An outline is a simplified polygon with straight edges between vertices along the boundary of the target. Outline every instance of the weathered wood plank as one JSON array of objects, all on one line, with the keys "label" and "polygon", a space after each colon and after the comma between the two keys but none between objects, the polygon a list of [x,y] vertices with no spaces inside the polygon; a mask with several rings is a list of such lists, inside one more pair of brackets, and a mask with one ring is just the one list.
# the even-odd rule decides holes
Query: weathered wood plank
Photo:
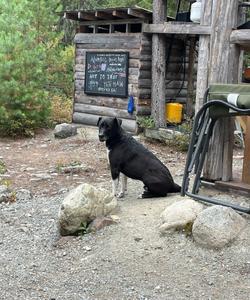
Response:
[{"label": "weathered wood plank", "polygon": [[[73,122],[79,124],[83,124],[88,125],[97,126],[97,124],[99,117],[103,117],[105,115],[97,114],[88,114],[84,113],[74,112],[73,115]],[[122,127],[127,131],[131,132],[136,133],[138,128],[137,129],[137,124],[135,120],[123,119],[122,120]]]},{"label": "weathered wood plank", "polygon": [[[233,28],[237,27],[237,11],[238,1],[234,0],[217,0],[213,2],[213,16],[212,21],[211,44],[210,61],[209,66],[210,64],[209,83],[228,83],[237,82],[238,74],[237,75],[238,67],[234,72],[230,72],[230,66],[235,65],[237,51],[234,50],[236,46],[230,43],[230,36]],[[204,169],[204,178],[211,180],[230,180],[232,177],[232,151],[233,143],[226,140],[231,139],[231,134],[232,128],[230,119],[224,119],[219,121],[214,131],[210,144],[211,144],[207,157],[207,162]]]},{"label": "weathered wood plank", "polygon": [[190,43],[189,48],[190,49],[189,53],[189,57],[187,80],[188,80],[187,87],[187,96],[186,109],[186,113],[189,118],[193,116],[194,108],[194,82],[193,78],[195,66],[195,46],[196,42],[195,37],[191,37],[190,39]]},{"label": "weathered wood plank", "polygon": [[[88,49],[88,50],[92,49],[93,51],[101,49],[108,51],[108,49],[112,49],[112,51],[117,51],[127,49],[125,50],[134,49],[139,49],[141,45],[140,42],[126,41],[120,41],[122,42],[117,41],[113,41],[113,43],[104,43],[106,42],[101,43],[97,39],[96,44],[90,43],[85,43],[77,44],[77,48],[80,49]],[[95,33],[94,36],[96,35]]]},{"label": "weathered wood plank", "polygon": [[246,50],[250,51],[250,29],[243,29],[241,30],[236,30],[232,31],[231,35],[230,36],[230,42],[235,44],[239,45]]},{"label": "weathered wood plank", "polygon": [[163,24],[148,24],[144,23],[142,28],[142,32],[147,33],[151,33],[172,34],[181,34],[200,35],[210,35],[211,31],[211,27],[209,26],[201,25],[192,23],[188,23],[182,24],[179,22],[166,22]]},{"label": "weathered wood plank", "polygon": [[250,146],[250,118],[248,115],[246,125],[245,143],[244,158],[243,163],[242,180],[245,183],[250,184],[250,150],[249,152]]},{"label": "weathered wood plank", "polygon": [[[210,53],[210,36],[201,35],[199,39],[198,61],[197,70],[197,86],[196,93],[195,110],[196,114],[198,111],[202,106],[204,101],[203,98],[205,92],[208,86],[209,59]],[[201,19],[201,25],[210,26],[212,21],[212,10],[213,0],[204,0],[202,1],[202,5],[201,12],[202,12]]]},{"label": "weathered wood plank", "polygon": [[128,119],[135,119],[135,115],[132,115],[127,112],[127,110],[117,109],[108,107],[100,106],[89,105],[77,103],[75,103],[74,106],[74,112],[77,112],[91,114],[96,114],[108,116],[113,117],[118,117]]},{"label": "weathered wood plank", "polygon": [[88,95],[86,94],[82,91],[76,91],[75,94],[75,103],[79,103],[91,105],[100,106],[111,107],[119,109],[127,109],[128,100],[123,98],[117,98],[105,97]]},{"label": "weathered wood plank", "polygon": [[135,43],[140,43],[141,38],[141,34],[139,33],[127,33],[126,35],[113,33],[112,35],[108,34],[93,34],[79,33],[75,35],[74,41],[76,44],[105,44],[124,43],[128,42]]},{"label": "weathered wood plank", "polygon": [[[165,117],[165,86],[166,64],[166,43],[164,35],[153,34],[152,37],[152,87],[151,85],[152,93],[152,97],[151,114],[154,119],[156,128],[165,127],[166,122]],[[166,10],[167,12],[166,1],[162,0],[153,0],[153,23],[158,24],[162,23],[167,20]]]}]

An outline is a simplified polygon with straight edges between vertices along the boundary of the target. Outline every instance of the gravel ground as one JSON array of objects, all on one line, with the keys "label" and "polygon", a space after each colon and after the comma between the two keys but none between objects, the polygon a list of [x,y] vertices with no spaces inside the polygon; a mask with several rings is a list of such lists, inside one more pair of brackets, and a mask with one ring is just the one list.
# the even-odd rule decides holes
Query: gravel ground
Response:
[{"label": "gravel ground", "polygon": [[[115,300],[150,299],[154,300],[209,299],[248,300],[250,292],[250,219],[246,216],[248,226],[233,244],[221,250],[209,250],[201,248],[194,243],[192,237],[179,232],[166,236],[161,236],[158,229],[159,223],[159,216],[166,206],[179,199],[179,195],[172,195],[166,198],[144,199],[136,199],[142,187],[140,183],[133,181],[128,182],[129,193],[123,201],[119,201],[119,207],[115,213],[121,219],[118,224],[107,227],[96,233],[77,237],[60,237],[57,228],[57,217],[60,205],[65,195],[62,191],[54,195],[44,195],[37,193],[32,200],[24,200],[9,204],[0,204],[0,299],[13,300],[53,299],[60,300]],[[110,189],[110,180],[107,175],[103,180],[92,182]],[[172,171],[180,184],[181,178],[179,168]],[[10,162],[9,158],[5,152],[2,157]],[[105,157],[104,148],[100,149]],[[60,191],[62,186],[57,186]]]}]

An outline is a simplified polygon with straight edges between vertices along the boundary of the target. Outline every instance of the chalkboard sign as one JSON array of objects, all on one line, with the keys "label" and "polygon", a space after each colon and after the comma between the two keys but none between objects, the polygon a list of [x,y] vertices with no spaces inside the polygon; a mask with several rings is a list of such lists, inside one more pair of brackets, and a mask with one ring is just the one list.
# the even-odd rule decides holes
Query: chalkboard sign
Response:
[{"label": "chalkboard sign", "polygon": [[128,52],[86,52],[85,82],[85,86],[84,90],[86,94],[103,95],[109,96],[126,97],[128,96]]}]

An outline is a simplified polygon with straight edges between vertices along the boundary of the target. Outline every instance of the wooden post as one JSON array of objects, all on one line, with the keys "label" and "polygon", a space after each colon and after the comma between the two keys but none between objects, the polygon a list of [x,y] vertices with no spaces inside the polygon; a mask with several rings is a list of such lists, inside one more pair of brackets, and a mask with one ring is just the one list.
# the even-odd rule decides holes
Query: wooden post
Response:
[{"label": "wooden post", "polygon": [[[166,53],[166,49],[165,36],[162,34],[153,34],[152,37],[152,84],[151,97],[152,99],[151,114],[154,119],[157,128],[161,127],[165,127],[165,94],[166,86],[165,88]],[[166,19],[166,0],[153,0],[153,23],[156,24],[163,23]]]},{"label": "wooden post", "polygon": [[[199,39],[199,50],[198,59],[197,76],[196,99],[195,108],[195,112],[196,112],[202,107],[203,103],[203,97],[208,85],[209,60],[210,50],[210,36],[205,35],[201,35]],[[201,9],[202,13],[200,25],[211,25],[212,13],[212,8],[213,0],[202,0],[202,7]]]},{"label": "wooden post", "polygon": [[250,184],[250,118],[248,115],[246,125],[245,142],[244,158],[243,163],[242,181],[243,183]]},{"label": "wooden post", "polygon": [[188,58],[188,73],[187,78],[188,76],[187,93],[186,112],[187,116],[191,118],[193,115],[193,108],[194,84],[194,75],[195,55],[195,51],[196,41],[195,37],[190,37],[189,53]]},{"label": "wooden post", "polygon": [[[230,43],[230,36],[232,29],[236,27],[237,23],[238,5],[238,0],[213,0],[212,21],[212,28],[210,40],[209,80],[208,78],[208,83],[236,83],[238,78],[238,66],[236,67],[239,60],[239,50],[237,46]],[[203,175],[205,179],[214,180],[220,180],[229,181],[232,177],[232,154],[233,150],[232,133],[232,120],[230,119],[220,119],[214,129],[214,133],[211,140]]]}]

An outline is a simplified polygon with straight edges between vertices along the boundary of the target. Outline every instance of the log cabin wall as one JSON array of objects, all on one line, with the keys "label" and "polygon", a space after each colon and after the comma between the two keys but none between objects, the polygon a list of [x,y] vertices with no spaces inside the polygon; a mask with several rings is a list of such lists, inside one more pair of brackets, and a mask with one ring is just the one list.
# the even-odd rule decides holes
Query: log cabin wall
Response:
[{"label": "log cabin wall", "polygon": [[[184,112],[191,111],[194,109],[194,102],[197,71],[197,57],[196,40],[191,44],[190,40],[169,37],[166,39],[167,49],[167,53],[171,47],[169,59],[166,68],[166,102],[175,102],[183,104],[184,108]],[[137,98],[138,100],[137,115],[145,115],[150,114],[151,98],[151,83],[152,74],[151,70],[152,50],[152,43],[150,35],[142,34],[141,55],[139,65],[140,65],[139,72],[138,91]],[[190,97],[189,105],[186,103]],[[188,110],[187,105],[191,106]],[[171,42],[173,46],[170,46]]]},{"label": "log cabin wall", "polygon": [[128,85],[128,94],[134,96],[135,106],[138,102],[138,81],[140,69],[140,56],[142,51],[141,44],[142,35],[139,33],[114,34],[90,34],[80,33],[75,36],[76,49],[75,68],[75,91],[73,115],[73,122],[78,123],[83,123],[89,125],[96,125],[100,116],[104,116],[117,117],[123,119],[124,128],[130,131],[134,132],[137,130],[136,117],[136,111],[131,116],[127,111],[128,98],[124,98],[101,96],[91,95],[85,94],[84,90],[85,68],[85,59],[86,51],[105,52],[109,51],[116,52],[129,52]]},{"label": "log cabin wall", "polygon": [[[152,46],[151,35],[139,33],[116,33],[108,34],[78,33],[75,37],[76,50],[75,65],[75,93],[74,98],[73,123],[82,123],[88,125],[96,125],[100,116],[115,116],[122,119],[124,128],[129,131],[136,132],[137,130],[136,115],[150,115],[151,109],[151,72]],[[85,57],[87,51],[104,52],[106,51],[129,52],[128,85],[128,94],[134,96],[135,106],[135,111],[131,116],[127,111],[128,98],[123,98],[89,95],[84,93],[85,65]],[[188,75],[188,67],[189,47],[185,40],[168,38],[166,40],[168,50],[171,42],[171,52],[167,66],[166,87],[166,102],[178,102],[185,105],[187,99]]]}]

